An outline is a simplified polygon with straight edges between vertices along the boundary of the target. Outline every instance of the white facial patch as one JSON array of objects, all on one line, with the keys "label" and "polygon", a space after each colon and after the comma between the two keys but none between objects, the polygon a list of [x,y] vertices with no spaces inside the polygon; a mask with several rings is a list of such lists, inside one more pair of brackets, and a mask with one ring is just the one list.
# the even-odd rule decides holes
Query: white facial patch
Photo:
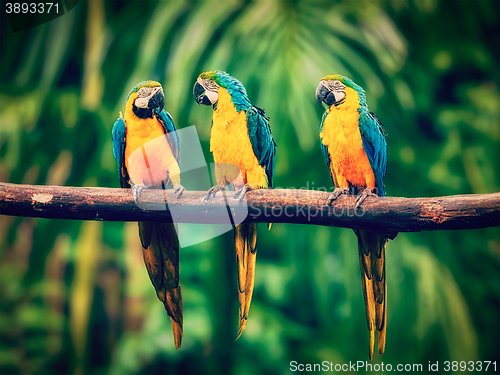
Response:
[{"label": "white facial patch", "polygon": [[214,104],[217,102],[218,98],[218,92],[216,91],[210,91],[206,90],[205,93],[205,94],[213,105]]},{"label": "white facial patch", "polygon": [[335,103],[339,103],[340,101],[344,100],[346,96],[345,91],[335,91],[333,92],[332,92],[335,98]]},{"label": "white facial patch", "polygon": [[149,98],[137,98],[135,101],[135,103],[136,107],[141,108],[148,108],[148,104]]},{"label": "white facial patch", "polygon": [[218,93],[219,85],[213,81],[212,81],[208,79],[204,79],[198,78],[197,81],[200,85],[202,85],[205,90],[205,95],[210,101],[212,105],[216,103],[218,99]]},{"label": "white facial patch", "polygon": [[345,91],[346,87],[343,83],[337,80],[331,80],[327,81],[321,81],[321,82],[331,93],[334,96],[335,100],[334,104],[337,105],[345,99],[346,95]]}]

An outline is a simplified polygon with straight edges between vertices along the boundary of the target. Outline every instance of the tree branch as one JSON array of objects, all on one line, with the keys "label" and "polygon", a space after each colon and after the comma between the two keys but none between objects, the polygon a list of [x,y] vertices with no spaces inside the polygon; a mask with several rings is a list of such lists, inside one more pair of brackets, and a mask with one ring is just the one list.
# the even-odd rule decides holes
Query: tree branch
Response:
[{"label": "tree branch", "polygon": [[172,191],[144,189],[138,206],[135,203],[130,189],[92,188],[22,185],[0,183],[0,214],[7,215],[58,219],[128,221],[173,221],[180,223],[227,224],[230,212],[235,223],[246,222],[288,223],[307,224],[373,230],[389,238],[394,238],[398,232],[414,232],[430,230],[453,230],[491,227],[500,225],[500,193],[452,196],[432,198],[404,198],[388,197],[382,198],[368,197],[360,208],[354,213],[355,197],[342,195],[329,207],[325,205],[329,193],[319,191],[284,189],[251,191],[247,195],[247,204],[238,202],[233,196],[233,192],[229,192],[224,196],[220,193],[206,204],[202,203],[206,192],[185,191],[177,201]]}]

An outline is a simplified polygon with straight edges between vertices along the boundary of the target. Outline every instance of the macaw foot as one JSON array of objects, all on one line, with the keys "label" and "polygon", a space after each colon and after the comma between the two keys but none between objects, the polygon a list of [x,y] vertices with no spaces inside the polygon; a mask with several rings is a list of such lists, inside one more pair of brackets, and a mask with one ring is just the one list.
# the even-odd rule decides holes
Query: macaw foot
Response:
[{"label": "macaw foot", "polygon": [[367,188],[363,190],[363,192],[356,198],[356,202],[355,209],[356,209],[361,205],[368,196],[373,196],[377,197],[377,195],[373,193],[372,192],[369,188]]},{"label": "macaw foot", "polygon": [[335,188],[334,192],[329,196],[326,202],[326,205],[331,205],[331,203],[337,199],[340,195],[345,194],[349,194],[349,192],[350,192],[348,188]]},{"label": "macaw foot", "polygon": [[137,184],[133,186],[132,189],[134,200],[137,205],[138,201],[138,200],[142,192],[146,187],[144,184]]},{"label": "macaw foot", "polygon": [[216,193],[220,191],[225,191],[225,186],[224,186],[221,184],[214,186],[208,190],[207,194],[203,199],[203,203],[205,204],[211,197],[215,197]]},{"label": "macaw foot", "polygon": [[174,194],[177,200],[178,199],[179,199],[184,191],[187,190],[180,184],[176,184],[173,189],[174,190]]},{"label": "macaw foot", "polygon": [[234,197],[236,200],[237,198],[240,204],[246,197],[247,192],[254,190],[250,185],[246,184],[242,187],[242,188],[235,192]]}]

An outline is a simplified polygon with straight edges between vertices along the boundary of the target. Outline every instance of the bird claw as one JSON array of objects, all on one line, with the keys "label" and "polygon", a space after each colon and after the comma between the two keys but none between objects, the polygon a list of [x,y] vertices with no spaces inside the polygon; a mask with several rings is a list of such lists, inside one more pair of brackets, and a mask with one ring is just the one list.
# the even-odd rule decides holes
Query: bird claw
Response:
[{"label": "bird claw", "polygon": [[349,194],[349,189],[347,188],[335,188],[334,192],[329,196],[326,202],[326,205],[331,205],[331,203],[337,199],[340,195],[345,194]]},{"label": "bird claw", "polygon": [[138,200],[142,192],[146,187],[144,184],[137,184],[133,186],[132,189],[134,200],[137,205],[138,201]]},{"label": "bird claw", "polygon": [[203,198],[203,202],[205,205],[207,201],[210,200],[211,197],[215,197],[216,193],[220,191],[224,191],[226,187],[221,184],[218,184],[209,189],[206,196]]},{"label": "bird claw", "polygon": [[234,197],[236,200],[237,198],[240,204],[246,197],[246,194],[250,191],[254,190],[250,185],[246,184],[243,187],[235,192]]},{"label": "bird claw", "polygon": [[377,195],[372,192],[371,189],[367,188],[363,190],[363,191],[356,199],[355,211],[358,207],[362,206],[361,205],[365,200],[368,196],[376,196],[377,198]]},{"label": "bird claw", "polygon": [[177,200],[178,199],[179,199],[183,193],[186,189],[180,184],[176,184],[173,189],[174,194]]}]

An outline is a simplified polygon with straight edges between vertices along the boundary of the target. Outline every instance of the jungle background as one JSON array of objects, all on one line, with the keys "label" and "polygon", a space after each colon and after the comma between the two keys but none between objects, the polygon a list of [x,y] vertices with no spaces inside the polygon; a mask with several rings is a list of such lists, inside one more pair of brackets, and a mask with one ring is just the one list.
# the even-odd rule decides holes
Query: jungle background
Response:
[{"label": "jungle background", "polygon": [[[192,87],[199,73],[215,69],[226,70],[245,85],[252,103],[266,110],[277,145],[274,187],[333,190],[321,153],[318,132],[322,111],[313,97],[318,83],[327,74],[346,74],[366,90],[369,108],[379,116],[388,134],[389,164],[385,184],[388,196],[422,197],[499,192],[499,2],[454,0],[334,1],[248,1],[81,1],[61,18],[14,34],[2,8],[0,46],[0,182],[48,185],[119,187],[110,131],[130,89],[141,80],[154,79],[162,83],[166,98],[165,106],[180,129],[195,124],[209,163],[209,138],[212,110],[195,104]],[[368,337],[360,281],[356,238],[351,230],[316,226],[275,224],[269,233],[263,224],[259,229],[255,290],[246,331],[236,343],[238,307],[235,260],[232,232],[180,250],[184,317],[184,337],[181,349],[175,352],[169,318],[158,301],[143,263],[136,223],[53,220],[0,216],[0,374],[60,373],[290,374],[290,363],[368,361]],[[388,327],[386,354],[375,354],[373,363],[404,364],[439,362],[442,370],[444,361],[500,361],[500,243],[498,227],[478,230],[446,231],[400,234],[387,245]]]}]

